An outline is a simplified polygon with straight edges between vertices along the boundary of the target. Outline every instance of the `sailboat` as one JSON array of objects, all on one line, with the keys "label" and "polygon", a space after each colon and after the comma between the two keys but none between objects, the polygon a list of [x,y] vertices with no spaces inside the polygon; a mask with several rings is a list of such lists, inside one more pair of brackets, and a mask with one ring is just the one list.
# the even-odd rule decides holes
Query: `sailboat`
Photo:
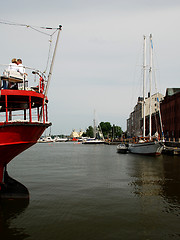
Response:
[{"label": "sailboat", "polygon": [[[152,38],[152,34],[150,34],[150,58],[149,77],[149,89],[150,87],[149,94],[150,99],[149,110],[149,137],[147,138],[145,138],[145,92],[146,72],[146,36],[144,36],[144,48],[143,67],[143,137],[139,139],[138,140],[137,142],[130,144],[129,145],[129,151],[132,153],[142,154],[151,155],[160,155],[163,149],[163,141],[158,140],[157,135],[154,139],[151,135],[152,130],[151,113],[151,96],[152,76],[152,53],[153,49]],[[162,130],[161,116],[160,118],[161,130]],[[160,115],[160,106],[159,108],[159,117]]]},{"label": "sailboat", "polygon": [[95,118],[94,116],[93,123],[93,138],[87,138],[83,139],[82,143],[85,144],[104,144],[105,142],[103,134],[101,130],[100,125],[97,127]]}]

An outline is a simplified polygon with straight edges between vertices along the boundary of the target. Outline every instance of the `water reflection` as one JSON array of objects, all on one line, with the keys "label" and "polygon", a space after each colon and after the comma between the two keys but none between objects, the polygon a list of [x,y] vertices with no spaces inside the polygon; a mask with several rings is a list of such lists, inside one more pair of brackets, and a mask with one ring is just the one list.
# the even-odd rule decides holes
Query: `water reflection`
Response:
[{"label": "water reflection", "polygon": [[163,159],[163,164],[165,176],[164,184],[162,186],[162,195],[167,204],[166,203],[165,211],[174,213],[176,215],[180,216],[180,158],[176,156],[172,157],[168,156],[164,156]]},{"label": "water reflection", "polygon": [[28,237],[29,235],[26,234],[23,228],[17,228],[10,226],[12,225],[12,221],[18,217],[18,216],[24,212],[27,207],[29,203],[29,200],[25,199],[21,200],[17,199],[19,200],[0,200],[0,230],[1,238],[4,239],[18,240],[22,240]]},{"label": "water reflection", "polygon": [[163,159],[163,163],[165,175],[165,183],[163,187],[163,191],[164,195],[165,196],[169,199],[176,200],[180,203],[180,158],[178,157],[174,157],[164,156]]},{"label": "water reflection", "polygon": [[134,155],[132,160],[129,164],[129,173],[133,180],[133,181],[129,184],[133,186],[133,191],[135,195],[142,197],[148,197],[152,199],[152,197],[162,197],[166,203],[165,206],[167,212],[171,212],[175,211],[180,216],[179,208],[180,200],[180,161],[179,157],[173,156],[169,156],[163,155],[159,157],[149,157]]}]

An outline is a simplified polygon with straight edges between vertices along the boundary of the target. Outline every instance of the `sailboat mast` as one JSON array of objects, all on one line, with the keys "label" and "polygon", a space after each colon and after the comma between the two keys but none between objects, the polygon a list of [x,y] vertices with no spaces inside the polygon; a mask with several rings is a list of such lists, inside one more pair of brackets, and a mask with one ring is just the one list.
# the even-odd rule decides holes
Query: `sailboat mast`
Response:
[{"label": "sailboat mast", "polygon": [[149,96],[150,94],[149,98],[150,96],[149,105],[149,131],[150,141],[151,139],[152,124],[151,122],[151,94],[152,88],[151,90],[152,86],[152,52],[153,48],[152,39],[152,34],[150,34],[150,39],[149,37],[150,41],[150,61],[149,76]]},{"label": "sailboat mast", "polygon": [[96,137],[96,120],[95,111],[94,109],[94,113],[93,126],[93,133],[95,139]]},{"label": "sailboat mast", "polygon": [[144,36],[144,47],[143,51],[144,49],[143,56],[143,137],[145,137],[145,92],[146,76],[146,36]]}]

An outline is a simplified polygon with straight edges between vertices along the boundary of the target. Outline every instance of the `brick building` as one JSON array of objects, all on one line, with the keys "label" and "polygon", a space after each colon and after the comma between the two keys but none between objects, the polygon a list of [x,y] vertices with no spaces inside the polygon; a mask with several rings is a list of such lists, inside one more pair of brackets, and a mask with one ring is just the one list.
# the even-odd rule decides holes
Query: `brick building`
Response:
[{"label": "brick building", "polygon": [[165,138],[178,139],[180,138],[180,88],[167,88],[166,91],[166,95],[160,105],[161,111],[162,119],[164,134]]}]

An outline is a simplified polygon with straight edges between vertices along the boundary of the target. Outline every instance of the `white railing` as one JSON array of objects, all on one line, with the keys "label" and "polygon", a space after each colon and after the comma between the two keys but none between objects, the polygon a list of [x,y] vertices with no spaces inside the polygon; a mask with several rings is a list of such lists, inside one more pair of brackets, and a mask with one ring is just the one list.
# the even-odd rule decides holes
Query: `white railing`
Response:
[{"label": "white railing", "polygon": [[30,90],[42,93],[44,93],[46,86],[47,82],[46,75],[40,71],[36,69],[28,67],[23,66],[23,71],[21,71],[25,73],[20,73],[20,71],[14,70],[9,70],[8,67],[9,65],[0,64],[0,88],[16,89],[21,90]]}]

